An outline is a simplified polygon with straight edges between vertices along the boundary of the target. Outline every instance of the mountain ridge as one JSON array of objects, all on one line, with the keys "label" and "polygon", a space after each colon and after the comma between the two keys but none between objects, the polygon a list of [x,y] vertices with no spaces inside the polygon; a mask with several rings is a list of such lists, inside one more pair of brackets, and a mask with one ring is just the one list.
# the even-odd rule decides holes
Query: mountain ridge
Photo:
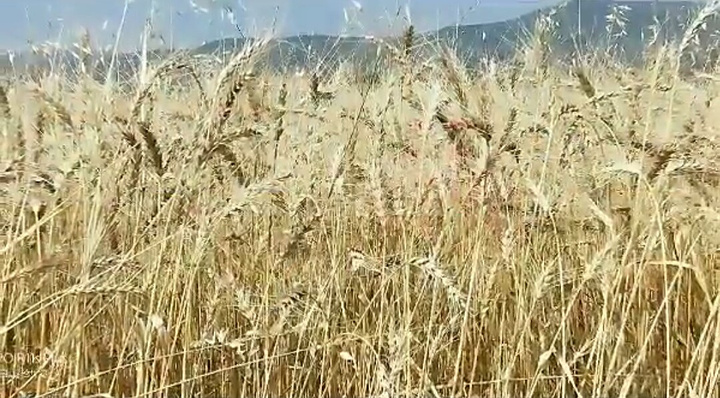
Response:
[{"label": "mountain ridge", "polygon": [[[607,36],[608,15],[625,13],[624,33],[615,44],[620,51],[632,56],[639,55],[653,34],[652,28],[657,21],[664,25],[660,32],[660,39],[678,39],[685,31],[685,23],[704,5],[700,2],[689,0],[659,1],[617,0],[568,0],[554,6],[542,8],[515,18],[489,23],[448,26],[421,33],[417,36],[431,46],[438,43],[451,45],[469,60],[477,60],[483,57],[509,58],[516,50],[518,45],[533,29],[536,21],[549,14],[557,25],[556,42],[561,53],[574,50],[576,46],[610,45],[602,40]],[[278,39],[273,42],[281,47],[279,53],[287,57],[290,64],[301,64],[334,57],[332,53],[343,54],[345,58],[358,52],[367,55],[375,53],[379,39],[358,36],[298,35]],[[207,43],[192,50],[195,54],[206,53],[215,54],[225,52],[233,52],[243,45],[247,39],[239,38],[225,38]],[[297,51],[309,48],[317,51],[316,57],[307,57]],[[398,36],[378,38],[385,41],[400,41]]]},{"label": "mountain ridge", "polygon": [[[550,16],[555,28],[554,49],[558,56],[571,54],[581,47],[592,46],[596,49],[611,45],[607,41],[608,15],[624,14],[623,34],[613,44],[631,60],[638,57],[652,35],[652,26],[658,21],[664,21],[660,34],[661,39],[677,39],[683,34],[690,17],[702,7],[703,3],[691,0],[651,1],[627,0],[566,0],[554,6],[541,8],[518,17],[490,23],[447,26],[439,29],[418,33],[417,37],[425,49],[431,51],[438,44],[448,45],[469,62],[474,62],[486,57],[505,59],[512,57],[518,46],[533,30],[537,21],[542,20],[544,16]],[[269,65],[282,70],[291,70],[320,64],[335,65],[342,61],[347,61],[364,63],[374,59],[382,42],[400,43],[401,36],[389,36],[377,38],[362,36],[319,35],[301,34],[272,39],[267,61]],[[191,54],[228,55],[238,50],[251,38],[233,37],[218,39],[187,50]],[[126,53],[118,55],[122,70],[131,70],[137,67],[140,61],[138,53]],[[161,49],[152,51],[153,58],[157,59],[169,54],[169,50]],[[77,65],[78,61],[72,54],[68,54],[66,62]],[[709,31],[719,27],[716,17],[708,26]],[[9,59],[0,56],[0,66],[8,67]],[[705,33],[704,42],[708,43],[709,35]]]}]

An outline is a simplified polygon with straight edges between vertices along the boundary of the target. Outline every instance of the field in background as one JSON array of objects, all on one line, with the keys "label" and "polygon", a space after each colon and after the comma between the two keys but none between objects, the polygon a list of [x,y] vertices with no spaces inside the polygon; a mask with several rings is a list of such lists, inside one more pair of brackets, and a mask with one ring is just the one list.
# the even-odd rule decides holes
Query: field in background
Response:
[{"label": "field in background", "polygon": [[469,75],[450,51],[426,61],[413,57],[413,32],[409,28],[403,48],[390,49],[391,60],[364,74],[346,65],[331,74],[273,75],[253,66],[266,49],[262,40],[248,46],[224,66],[177,56],[145,71],[129,91],[88,78],[51,73],[34,80],[16,78],[0,94],[0,232],[0,396],[57,396],[280,397],[551,396],[566,397],[685,396],[710,397],[720,395],[720,290],[716,267],[720,246],[718,73],[680,77],[681,57],[713,9],[708,7],[697,17],[682,42],[650,48],[644,68],[628,68],[599,56],[575,60],[575,66],[553,63],[541,29],[511,64],[488,63],[481,74]]}]

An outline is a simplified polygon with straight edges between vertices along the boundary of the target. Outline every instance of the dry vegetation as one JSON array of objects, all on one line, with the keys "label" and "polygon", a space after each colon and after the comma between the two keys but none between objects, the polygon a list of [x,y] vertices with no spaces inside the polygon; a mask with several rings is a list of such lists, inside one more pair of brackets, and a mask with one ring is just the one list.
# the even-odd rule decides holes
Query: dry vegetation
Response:
[{"label": "dry vegetation", "polygon": [[677,67],[684,44],[657,49],[642,70],[589,59],[571,67],[549,66],[542,39],[520,54],[515,64],[492,64],[479,76],[469,76],[450,53],[422,64],[412,60],[412,30],[379,81],[360,81],[348,67],[328,77],[270,75],[254,66],[265,46],[260,40],[217,69],[180,56],[148,70],[130,96],[86,78],[72,83],[57,72],[35,82],[17,79],[1,92],[2,166],[0,177],[0,371],[5,397],[33,391],[39,396],[303,397],[538,396],[624,397],[639,394],[707,397],[720,395],[720,290],[716,267],[720,245],[720,205],[717,76],[681,80]]}]

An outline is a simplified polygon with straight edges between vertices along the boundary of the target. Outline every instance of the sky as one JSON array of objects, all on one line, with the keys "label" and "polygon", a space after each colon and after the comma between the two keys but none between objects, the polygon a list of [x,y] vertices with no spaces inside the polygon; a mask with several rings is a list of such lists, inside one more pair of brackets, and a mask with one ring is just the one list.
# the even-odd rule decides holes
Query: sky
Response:
[{"label": "sky", "polygon": [[88,30],[95,46],[106,47],[113,45],[125,14],[119,41],[122,51],[138,48],[144,24],[151,16],[155,35],[152,46],[190,47],[224,37],[240,36],[240,31],[235,27],[240,26],[243,34],[254,36],[266,32],[274,26],[278,36],[284,36],[305,33],[327,34],[382,35],[395,33],[404,26],[408,10],[413,24],[421,31],[431,30],[458,23],[464,24],[481,23],[510,19],[539,8],[557,4],[562,0],[0,0],[0,48],[8,50],[21,50],[27,48],[28,43],[74,43],[84,28]]}]

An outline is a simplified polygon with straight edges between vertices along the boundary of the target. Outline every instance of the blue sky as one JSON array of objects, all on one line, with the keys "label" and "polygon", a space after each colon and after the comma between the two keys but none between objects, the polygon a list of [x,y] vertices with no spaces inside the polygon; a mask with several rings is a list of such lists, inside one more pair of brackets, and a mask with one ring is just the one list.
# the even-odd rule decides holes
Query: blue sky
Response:
[{"label": "blue sky", "polygon": [[[153,14],[155,29],[169,46],[171,42],[180,47],[196,45],[206,41],[237,34],[225,7],[232,9],[235,20],[250,35],[270,29],[274,21],[281,35],[304,33],[337,34],[341,33],[382,35],[396,31],[404,22],[396,16],[398,9],[402,9],[401,18],[406,15],[405,6],[409,9],[414,24],[423,31],[457,23],[479,23],[508,19],[544,6],[557,4],[560,0],[130,0],[124,30],[121,36],[121,48],[126,49],[137,47],[145,20]],[[37,42],[47,41],[68,43],[78,36],[83,28],[89,29],[95,43],[103,46],[112,44],[122,18],[126,0],[0,0],[0,48],[20,50],[30,41]],[[155,44],[160,45],[159,37]]]}]

